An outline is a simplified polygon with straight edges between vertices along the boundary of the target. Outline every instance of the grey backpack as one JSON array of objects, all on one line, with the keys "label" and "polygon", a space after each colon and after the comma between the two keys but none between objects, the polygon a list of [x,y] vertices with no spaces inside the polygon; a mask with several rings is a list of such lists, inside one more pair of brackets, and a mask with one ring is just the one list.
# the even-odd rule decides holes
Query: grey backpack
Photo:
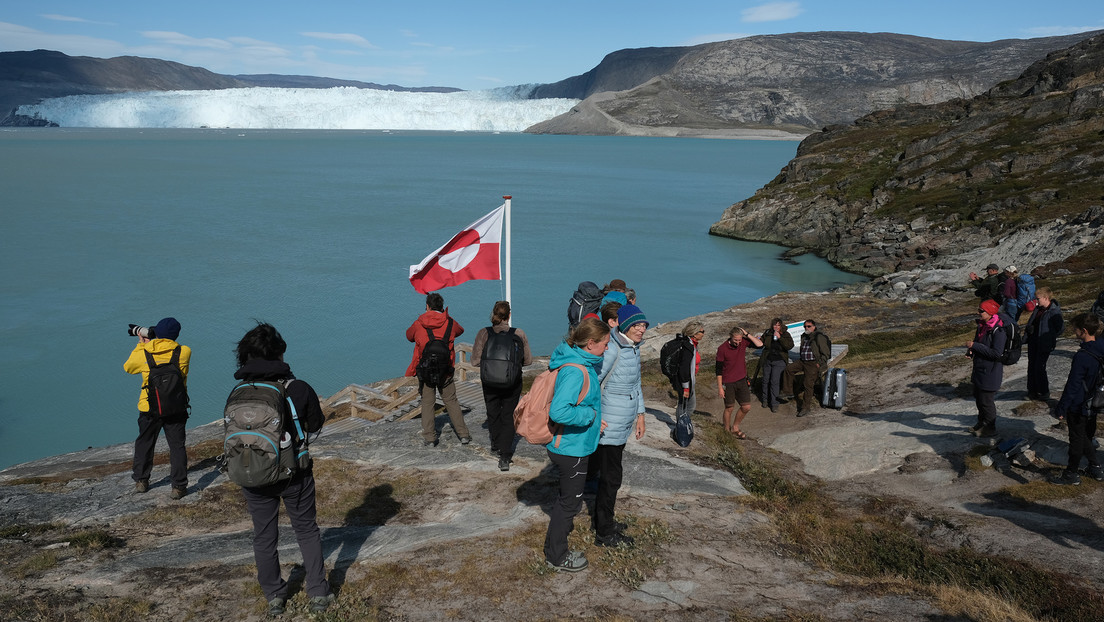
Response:
[{"label": "grey backpack", "polygon": [[[296,410],[285,389],[295,380],[242,381],[230,392],[224,412],[224,435],[223,468],[230,480],[244,487],[262,487],[291,479],[297,471],[308,469],[311,463],[307,438],[300,424]],[[291,422],[294,432],[287,427]]]}]

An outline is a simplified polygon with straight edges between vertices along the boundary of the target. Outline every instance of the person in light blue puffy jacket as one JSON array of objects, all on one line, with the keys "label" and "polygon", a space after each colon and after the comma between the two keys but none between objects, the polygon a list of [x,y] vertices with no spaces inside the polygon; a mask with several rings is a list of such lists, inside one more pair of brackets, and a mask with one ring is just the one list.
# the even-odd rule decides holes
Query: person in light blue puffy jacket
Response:
[{"label": "person in light blue puffy jacket", "polygon": [[[586,568],[589,563],[581,551],[568,551],[568,537],[573,529],[574,518],[581,506],[589,456],[597,449],[599,436],[604,424],[601,418],[601,389],[597,374],[610,339],[609,326],[595,318],[585,318],[573,329],[568,339],[556,348],[550,358],[549,370],[561,369],[557,374],[549,411],[549,420],[563,426],[546,446],[549,457],[559,472],[559,494],[550,511],[550,521],[543,546],[547,564],[557,570],[576,572]],[[589,383],[589,388],[580,400],[585,383]]]},{"label": "person in light blue puffy jacket", "polygon": [[603,318],[612,326],[610,343],[603,357],[602,368],[598,375],[601,385],[602,421],[606,425],[600,435],[596,451],[590,458],[590,471],[597,474],[598,483],[594,516],[595,542],[601,546],[633,545],[633,539],[623,533],[624,525],[614,520],[614,513],[617,494],[621,485],[623,472],[622,463],[624,449],[629,437],[634,431],[637,439],[642,438],[645,432],[645,407],[642,393],[639,345],[649,324],[641,310],[634,305],[618,305],[615,313],[610,313],[613,304],[603,308]]}]

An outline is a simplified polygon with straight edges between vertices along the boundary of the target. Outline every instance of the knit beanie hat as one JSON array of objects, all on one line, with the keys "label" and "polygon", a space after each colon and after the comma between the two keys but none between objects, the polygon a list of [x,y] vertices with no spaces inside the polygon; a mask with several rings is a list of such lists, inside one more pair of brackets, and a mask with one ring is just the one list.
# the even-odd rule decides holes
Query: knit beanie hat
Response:
[{"label": "knit beanie hat", "polygon": [[980,308],[985,311],[991,315],[997,315],[999,310],[1000,306],[997,302],[991,299],[989,299],[984,301],[980,304]]},{"label": "knit beanie hat", "polygon": [[154,329],[154,333],[156,338],[170,339],[175,341],[179,335],[181,329],[181,325],[175,318],[167,317],[158,322]]},{"label": "knit beanie hat", "polygon": [[618,310],[618,318],[619,330],[623,333],[627,331],[632,325],[639,323],[644,323],[646,329],[649,324],[644,314],[637,306],[629,304],[625,304]]}]

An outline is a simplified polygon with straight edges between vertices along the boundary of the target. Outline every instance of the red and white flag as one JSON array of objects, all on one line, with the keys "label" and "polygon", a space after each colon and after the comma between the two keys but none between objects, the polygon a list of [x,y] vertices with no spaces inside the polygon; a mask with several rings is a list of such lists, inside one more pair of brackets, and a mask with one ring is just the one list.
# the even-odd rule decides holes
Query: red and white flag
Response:
[{"label": "red and white flag", "polygon": [[500,245],[505,208],[504,204],[467,227],[416,265],[411,265],[409,279],[415,290],[424,294],[446,287],[454,286],[473,279],[500,280]]}]

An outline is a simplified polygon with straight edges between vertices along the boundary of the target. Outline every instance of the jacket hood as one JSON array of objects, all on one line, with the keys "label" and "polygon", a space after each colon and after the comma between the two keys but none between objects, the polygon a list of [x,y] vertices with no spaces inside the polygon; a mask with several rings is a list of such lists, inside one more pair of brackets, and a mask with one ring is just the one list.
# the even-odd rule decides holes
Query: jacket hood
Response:
[{"label": "jacket hood", "polygon": [[164,338],[158,338],[142,344],[143,349],[152,354],[169,354],[179,345],[176,341]]},{"label": "jacket hood", "polygon": [[234,378],[240,380],[264,380],[289,379],[294,377],[288,364],[282,361],[274,361],[262,359],[250,359],[240,368],[235,372]]},{"label": "jacket hood", "polygon": [[418,318],[418,322],[423,326],[433,329],[442,328],[446,325],[449,318],[448,313],[448,308],[446,307],[444,311],[426,311]]},{"label": "jacket hood", "polygon": [[560,343],[551,355],[550,360],[549,369],[556,369],[567,363],[575,363],[591,367],[595,367],[603,358],[593,355],[578,347],[569,345],[566,341]]}]

